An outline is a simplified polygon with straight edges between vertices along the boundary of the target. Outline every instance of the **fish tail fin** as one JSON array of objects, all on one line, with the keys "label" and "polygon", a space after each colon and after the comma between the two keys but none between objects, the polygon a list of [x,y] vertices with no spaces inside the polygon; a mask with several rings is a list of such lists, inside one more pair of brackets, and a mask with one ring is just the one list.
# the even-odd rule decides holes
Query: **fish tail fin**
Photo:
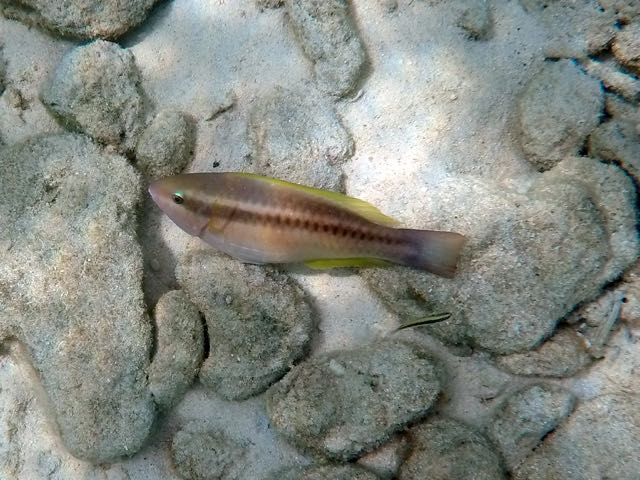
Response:
[{"label": "fish tail fin", "polygon": [[444,277],[451,278],[455,275],[457,265],[461,250],[466,241],[466,237],[458,233],[441,231],[419,230],[404,229],[408,238],[415,244],[415,253],[407,258],[402,262],[409,266],[425,270]]}]

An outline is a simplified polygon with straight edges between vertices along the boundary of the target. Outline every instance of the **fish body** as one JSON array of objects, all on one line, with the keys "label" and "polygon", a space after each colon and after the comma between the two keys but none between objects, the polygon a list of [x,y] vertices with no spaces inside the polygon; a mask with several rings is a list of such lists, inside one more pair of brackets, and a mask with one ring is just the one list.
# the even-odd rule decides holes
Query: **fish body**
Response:
[{"label": "fish body", "polygon": [[447,277],[453,276],[460,250],[466,238],[458,233],[396,228],[397,223],[366,202],[337,193],[308,187],[248,173],[228,172],[185,174],[163,178],[152,183],[148,188],[153,200],[178,226],[233,257],[248,263],[303,263],[316,268],[327,268],[341,266],[360,266],[393,263],[419,268]]}]

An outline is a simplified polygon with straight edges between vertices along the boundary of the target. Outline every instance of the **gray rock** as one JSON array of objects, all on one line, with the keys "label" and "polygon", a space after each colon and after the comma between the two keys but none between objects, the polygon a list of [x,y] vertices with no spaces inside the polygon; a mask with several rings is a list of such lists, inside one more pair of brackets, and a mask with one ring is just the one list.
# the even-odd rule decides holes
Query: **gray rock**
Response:
[{"label": "gray rock", "polygon": [[613,59],[596,60],[588,59],[582,63],[589,74],[601,80],[604,86],[610,90],[619,94],[630,101],[637,101],[640,97],[640,80],[634,76],[625,73]]},{"label": "gray rock", "polygon": [[488,0],[472,0],[464,2],[464,6],[457,23],[459,27],[466,31],[470,38],[474,40],[487,40],[492,36],[493,22],[491,8]]},{"label": "gray rock", "polygon": [[618,163],[629,173],[637,179],[640,179],[640,135],[635,125],[621,120],[613,119],[600,125],[591,133],[588,143],[589,155]]},{"label": "gray rock", "polygon": [[640,125],[640,107],[636,104],[626,101],[618,95],[610,93],[605,94],[605,107],[606,113],[615,119],[618,120],[629,122],[636,125]]},{"label": "gray rock", "polygon": [[607,343],[620,317],[624,295],[625,295],[618,284],[618,288],[609,289],[604,292],[596,299],[588,303],[583,304],[567,317],[567,321],[571,323],[578,323],[578,327],[591,356],[598,359],[604,358],[607,353],[606,349]]},{"label": "gray rock", "polygon": [[554,377],[560,378],[573,376],[592,362],[592,358],[589,354],[584,339],[579,336],[573,328],[563,327],[558,330],[538,348],[529,352],[519,353],[498,357],[495,362],[498,367],[516,375],[531,376]]},{"label": "gray rock", "polygon": [[113,39],[123,34],[128,30],[143,22],[152,6],[158,0],[21,0],[17,2],[12,0],[0,0],[0,13],[8,18],[14,18],[30,25],[36,25],[66,36],[84,39],[97,38]]},{"label": "gray rock", "polygon": [[353,153],[354,146],[349,134],[342,125],[332,105],[325,99],[313,93],[287,90],[279,88],[261,101],[252,110],[248,130],[257,172],[297,183],[335,190],[342,189],[342,173],[341,164],[350,158]]},{"label": "gray rock", "polygon": [[320,465],[322,466],[298,467],[289,468],[279,471],[268,477],[268,480],[378,480],[378,476],[360,467],[353,465]]},{"label": "gray rock", "polygon": [[561,388],[550,385],[541,384],[528,386],[509,397],[498,409],[488,431],[489,436],[498,447],[509,469],[513,469],[530,454],[547,434],[555,429],[573,410],[575,403],[575,397],[569,392]]},{"label": "gray rock", "polygon": [[440,372],[426,352],[416,345],[388,340],[349,351],[337,351],[315,357],[297,366],[267,392],[267,411],[272,424],[280,433],[301,447],[342,461],[352,459],[378,446],[409,423],[423,417],[433,405],[441,389]]},{"label": "gray rock", "polygon": [[[449,320],[422,328],[447,343],[471,345],[502,354],[531,350],[552,334],[558,320],[566,315],[580,302],[595,297],[604,283],[611,281],[636,259],[639,239],[635,230],[635,194],[631,180],[618,167],[587,158],[569,158],[539,178],[526,195],[511,193],[463,176],[441,182],[432,193],[429,204],[412,212],[419,220],[412,227],[460,231],[470,239],[463,250],[456,278],[445,280],[423,272],[400,267],[364,270],[362,274],[369,285],[391,310],[407,320],[421,318],[427,313],[444,311],[453,313]],[[421,185],[406,185],[415,191],[420,191]]]},{"label": "gray rock", "polygon": [[145,383],[152,338],[142,294],[142,258],[136,235],[136,214],[140,191],[138,175],[123,157],[103,153],[84,136],[67,134],[40,138],[0,150],[1,187],[0,210],[0,297],[0,338],[15,337],[26,346],[33,364],[38,373],[64,444],[77,457],[95,462],[104,462],[135,453],[146,439],[155,416],[155,406]]},{"label": "gray rock", "polygon": [[442,417],[436,417],[409,430],[409,434],[413,449],[410,455],[401,467],[398,478],[402,480],[422,480],[426,478],[430,480],[497,480],[505,478],[504,472],[499,455],[495,453],[494,449],[486,438],[471,428],[455,420]]},{"label": "gray rock", "polygon": [[[597,207],[609,241],[609,255],[604,267],[598,276],[593,279],[594,284],[601,286],[618,278],[628,266],[636,262],[638,255],[639,243],[635,205],[637,200],[636,190],[632,180],[622,169],[612,164],[607,164],[589,159],[573,157],[563,161],[551,172],[547,176],[549,182],[556,180],[578,181],[589,194],[592,201]],[[595,296],[599,289],[594,288],[591,296]]]},{"label": "gray rock", "polygon": [[191,384],[197,373],[203,357],[204,339],[203,327],[198,309],[190,302],[182,291],[170,291],[162,296],[155,307],[156,339],[156,350],[149,371],[149,388],[156,402],[162,409],[167,410],[176,404]]},{"label": "gray rock", "polygon": [[287,0],[286,5],[291,26],[306,56],[313,62],[317,82],[320,88],[333,95],[340,97],[354,90],[357,83],[364,73],[366,62],[366,54],[355,25],[350,15],[348,2],[344,0]]},{"label": "gray rock", "polygon": [[598,3],[607,10],[611,11],[622,24],[630,24],[635,18],[640,17],[640,4],[635,0],[598,0]]},{"label": "gray rock", "polygon": [[636,480],[640,471],[640,402],[636,393],[630,393],[623,395],[603,395],[580,404],[567,421],[557,428],[553,435],[547,436],[543,444],[518,467],[513,471],[513,479],[518,480],[537,480],[561,478],[565,480],[599,480],[606,478],[621,480]]},{"label": "gray rock", "polygon": [[624,27],[621,31],[617,33],[615,40],[612,46],[612,50],[617,60],[623,65],[640,73],[640,20]]},{"label": "gray rock", "polygon": [[406,457],[409,449],[407,438],[403,435],[399,434],[378,448],[361,456],[356,463],[365,468],[382,479],[388,480],[396,478],[400,466]]},{"label": "gray rock", "polygon": [[85,133],[99,142],[119,147],[125,150],[132,150],[143,127],[144,117],[144,101],[139,86],[140,78],[131,52],[120,48],[117,44],[99,40],[70,50],[63,58],[41,92],[42,101],[57,115],[66,126]]},{"label": "gray rock", "polygon": [[615,24],[616,20],[614,12],[603,9],[596,0],[577,0],[569,2],[562,0],[520,0],[525,10],[535,17],[540,23],[546,27],[549,38],[544,54],[548,58],[581,58],[605,49],[613,38],[616,32]]},{"label": "gray rock", "polygon": [[312,310],[302,290],[287,275],[263,266],[245,264],[226,256],[220,255],[207,246],[186,253],[180,260],[177,270],[178,280],[191,300],[195,303],[206,318],[211,352],[200,370],[200,381],[226,399],[244,399],[262,392],[286,373],[294,363],[303,357],[308,348],[314,324]]},{"label": "gray rock", "polygon": [[583,73],[575,64],[569,61],[559,61],[552,63],[546,63],[541,71],[529,82],[520,99],[518,116],[521,146],[527,158],[541,171],[550,169],[565,157],[579,152],[587,136],[599,124],[599,116],[602,110],[604,97],[599,82]]},{"label": "gray rock", "polygon": [[243,478],[242,473],[243,460],[246,454],[245,448],[222,432],[211,428],[198,421],[193,421],[185,426],[174,435],[171,447],[171,455],[173,466],[182,479],[189,480],[238,480]]},{"label": "gray rock", "polygon": [[284,2],[286,0],[255,0],[258,7],[261,8],[277,8],[281,6]]},{"label": "gray rock", "polygon": [[185,168],[192,157],[195,144],[195,126],[184,113],[168,110],[161,110],[142,133],[135,149],[136,165],[144,174],[153,178],[177,174]]}]

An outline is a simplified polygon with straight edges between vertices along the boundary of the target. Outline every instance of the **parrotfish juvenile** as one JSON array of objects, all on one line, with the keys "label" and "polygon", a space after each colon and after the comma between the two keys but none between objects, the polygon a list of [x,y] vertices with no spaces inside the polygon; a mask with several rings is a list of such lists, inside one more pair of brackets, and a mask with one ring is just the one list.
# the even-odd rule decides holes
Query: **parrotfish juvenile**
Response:
[{"label": "parrotfish juvenile", "polygon": [[313,188],[248,173],[229,172],[184,174],[163,178],[152,183],[148,188],[153,200],[172,221],[188,233],[198,237],[231,256],[248,263],[303,263],[313,268],[379,265],[394,263],[425,270],[446,277],[454,275],[460,251],[466,238],[458,233],[397,228],[397,222],[366,202],[334,192]]}]

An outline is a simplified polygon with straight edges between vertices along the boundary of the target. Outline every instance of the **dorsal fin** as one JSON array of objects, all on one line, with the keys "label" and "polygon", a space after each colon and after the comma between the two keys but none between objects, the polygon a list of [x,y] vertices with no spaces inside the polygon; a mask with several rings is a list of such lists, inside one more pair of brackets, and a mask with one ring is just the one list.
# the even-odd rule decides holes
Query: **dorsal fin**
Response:
[{"label": "dorsal fin", "polygon": [[393,218],[386,215],[377,208],[369,203],[359,199],[345,195],[341,193],[306,186],[252,173],[236,172],[235,175],[262,181],[270,184],[293,189],[321,198],[330,202],[370,221],[378,224],[391,227],[398,226],[399,222]]}]

